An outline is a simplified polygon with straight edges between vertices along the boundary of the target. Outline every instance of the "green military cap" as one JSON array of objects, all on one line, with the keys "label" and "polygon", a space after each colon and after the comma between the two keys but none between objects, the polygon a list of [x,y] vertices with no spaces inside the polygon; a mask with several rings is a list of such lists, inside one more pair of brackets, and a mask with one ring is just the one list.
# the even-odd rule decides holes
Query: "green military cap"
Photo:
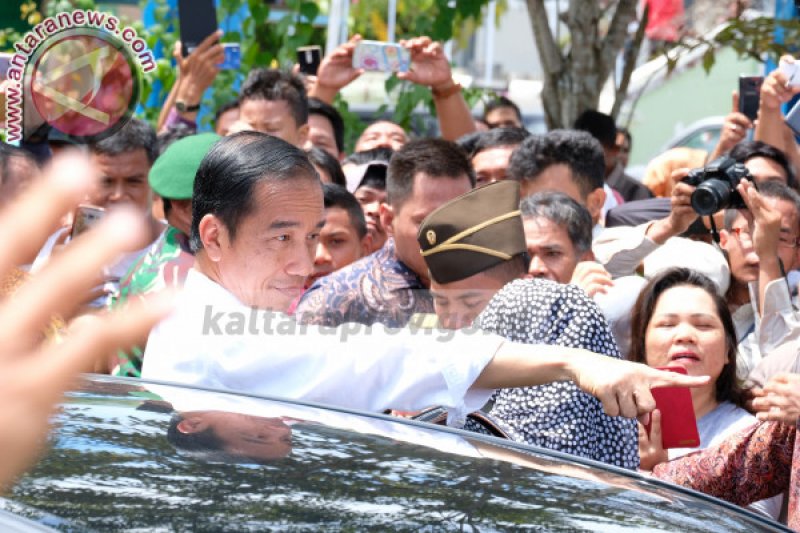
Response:
[{"label": "green military cap", "polygon": [[518,181],[505,180],[475,189],[441,206],[430,214],[421,224],[418,236],[421,251],[433,279],[439,283],[450,283],[475,275],[527,251],[524,230],[519,208],[520,194]]},{"label": "green military cap", "polygon": [[221,137],[212,133],[204,133],[185,137],[171,144],[157,159],[150,170],[148,180],[151,188],[155,193],[164,198],[176,200],[191,199],[192,195],[195,176],[201,162],[210,149]]}]

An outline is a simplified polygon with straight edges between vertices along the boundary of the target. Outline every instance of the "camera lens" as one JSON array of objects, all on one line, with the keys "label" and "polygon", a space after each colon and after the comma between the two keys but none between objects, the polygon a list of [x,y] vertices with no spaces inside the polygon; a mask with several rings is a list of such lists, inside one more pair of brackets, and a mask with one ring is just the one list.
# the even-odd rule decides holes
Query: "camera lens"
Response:
[{"label": "camera lens", "polygon": [[732,190],[727,182],[717,179],[709,179],[700,184],[691,195],[691,204],[694,210],[700,215],[710,215],[728,206]]}]

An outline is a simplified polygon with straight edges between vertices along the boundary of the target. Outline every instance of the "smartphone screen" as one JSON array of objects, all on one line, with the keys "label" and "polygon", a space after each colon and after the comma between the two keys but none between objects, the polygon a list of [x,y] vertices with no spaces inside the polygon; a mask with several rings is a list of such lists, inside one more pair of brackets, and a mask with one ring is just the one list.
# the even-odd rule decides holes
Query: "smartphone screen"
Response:
[{"label": "smartphone screen", "polygon": [[373,71],[396,72],[407,72],[410,68],[410,55],[408,51],[397,43],[364,40],[359,42],[355,47],[352,64],[355,68]]},{"label": "smartphone screen", "polygon": [[752,121],[757,119],[760,102],[760,91],[763,80],[763,76],[746,76],[742,75],[739,79],[739,111],[746,116]]},{"label": "smartphone screen", "polygon": [[301,74],[316,75],[322,59],[321,47],[316,45],[312,46],[301,47],[297,49],[297,61],[299,65]]},{"label": "smartphone screen", "polygon": [[[662,445],[664,449],[677,448],[693,448],[701,445],[690,391],[689,387],[664,387],[651,389],[657,408],[661,414]],[[688,374],[683,367],[664,367],[658,369],[684,374]],[[649,436],[650,430],[649,422],[645,427]]]},{"label": "smartphone screen", "polygon": [[72,227],[71,237],[74,238],[78,236],[97,224],[105,215],[105,209],[99,207],[86,205],[79,205],[76,211]]},{"label": "smartphone screen", "polygon": [[178,0],[179,23],[183,56],[187,56],[207,37],[217,30],[217,25],[216,12],[214,0]]}]

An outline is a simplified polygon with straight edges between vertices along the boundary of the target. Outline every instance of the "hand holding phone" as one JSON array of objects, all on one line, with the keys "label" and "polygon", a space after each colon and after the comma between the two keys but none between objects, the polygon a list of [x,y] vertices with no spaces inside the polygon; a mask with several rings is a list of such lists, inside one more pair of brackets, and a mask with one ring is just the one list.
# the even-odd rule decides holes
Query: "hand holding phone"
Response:
[{"label": "hand holding phone", "polygon": [[[664,387],[651,389],[657,408],[661,414],[662,445],[664,449],[677,448],[693,448],[701,445],[690,391],[689,387]],[[686,375],[686,370],[681,367],[664,367],[658,369],[680,373]],[[650,421],[645,425],[646,431],[650,436]]]},{"label": "hand holding phone", "polygon": [[362,40],[356,46],[353,55],[352,66],[357,69],[362,69],[370,71],[397,72],[408,72],[411,64],[410,53],[398,43],[392,43],[376,41]]}]

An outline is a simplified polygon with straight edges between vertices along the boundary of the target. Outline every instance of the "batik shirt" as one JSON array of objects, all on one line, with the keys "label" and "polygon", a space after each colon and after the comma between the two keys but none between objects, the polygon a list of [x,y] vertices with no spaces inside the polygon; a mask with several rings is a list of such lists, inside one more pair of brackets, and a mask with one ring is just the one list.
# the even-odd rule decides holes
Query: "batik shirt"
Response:
[{"label": "batik shirt", "polygon": [[[118,295],[112,300],[111,307],[116,309],[135,297],[141,297],[147,294],[157,292],[168,287],[182,286],[190,269],[194,263],[194,257],[189,247],[188,238],[185,234],[170,225],[144,254],[131,267],[121,281]],[[118,376],[141,377],[143,349],[136,345],[129,353],[119,351],[117,364],[112,370],[112,374]]]},{"label": "batik shirt", "polygon": [[656,466],[652,471],[655,477],[717,497],[742,506],[780,494],[788,489],[789,494],[788,513],[788,527],[800,532],[800,442],[797,438],[797,427],[774,422],[755,424],[733,435],[718,445]]},{"label": "batik shirt", "polygon": [[329,326],[336,326],[349,322],[371,325],[377,323],[392,327],[404,327],[415,313],[433,313],[432,297],[420,278],[396,256],[394,242],[390,239],[380,250],[314,282],[304,295],[296,309],[297,320],[302,323]]},{"label": "batik shirt", "polygon": [[[637,425],[635,420],[605,415],[600,400],[580,390],[573,382],[557,382],[533,387],[502,389],[496,392],[490,414],[511,429],[511,434],[517,435],[522,442],[587,458],[634,470],[639,465]],[[540,279],[513,281],[495,295],[478,319],[481,329],[499,334],[512,341],[534,344],[540,343],[585,349],[619,359],[617,346],[606,322],[591,298],[577,286],[560,284]]]}]

